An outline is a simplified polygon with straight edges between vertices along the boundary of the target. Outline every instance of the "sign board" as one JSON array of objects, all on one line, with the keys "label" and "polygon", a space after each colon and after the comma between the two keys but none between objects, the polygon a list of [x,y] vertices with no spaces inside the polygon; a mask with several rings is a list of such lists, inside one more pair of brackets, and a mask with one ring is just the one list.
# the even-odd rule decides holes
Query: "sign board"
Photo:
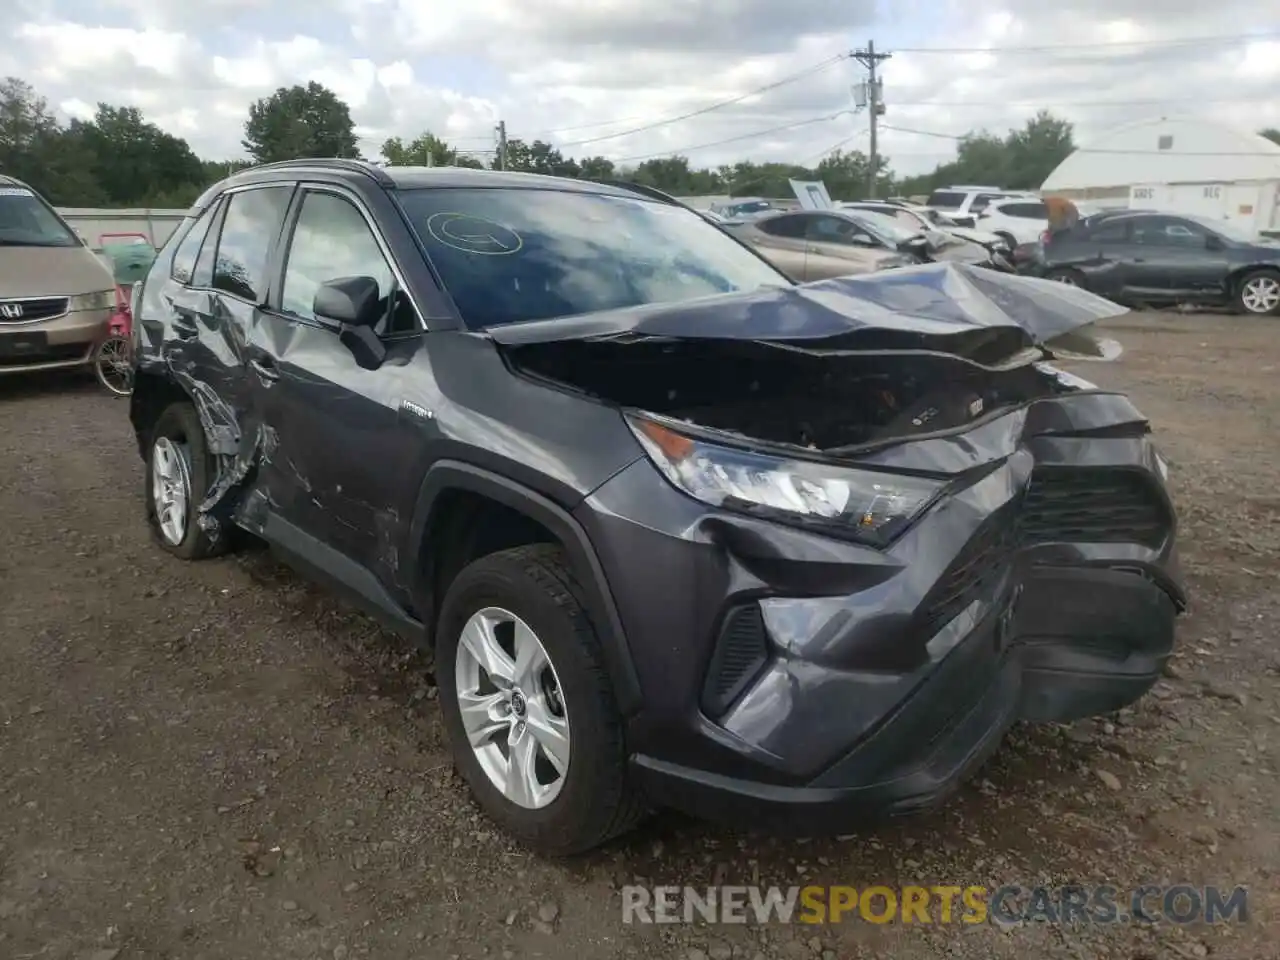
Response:
[{"label": "sign board", "polygon": [[806,210],[833,209],[834,205],[823,182],[819,181],[814,182],[806,181],[789,180],[790,185],[802,208]]}]

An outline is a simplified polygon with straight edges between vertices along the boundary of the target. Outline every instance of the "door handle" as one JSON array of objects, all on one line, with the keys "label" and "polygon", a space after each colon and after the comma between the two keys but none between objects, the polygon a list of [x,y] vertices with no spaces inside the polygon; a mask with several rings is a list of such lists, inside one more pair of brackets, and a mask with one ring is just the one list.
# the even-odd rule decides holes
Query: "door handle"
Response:
[{"label": "door handle", "polygon": [[273,361],[267,358],[254,358],[249,361],[249,365],[260,378],[265,381],[274,381],[278,379],[280,375]]}]

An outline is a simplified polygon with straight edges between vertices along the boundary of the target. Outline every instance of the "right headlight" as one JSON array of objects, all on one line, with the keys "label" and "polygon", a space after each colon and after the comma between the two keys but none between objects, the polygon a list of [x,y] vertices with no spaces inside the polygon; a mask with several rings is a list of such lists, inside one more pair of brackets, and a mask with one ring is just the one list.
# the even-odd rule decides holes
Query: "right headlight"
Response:
[{"label": "right headlight", "polygon": [[819,527],[830,533],[875,546],[886,546],[932,503],[946,484],[929,478],[842,467],[814,462],[778,458],[699,440],[643,417],[627,415],[628,424],[652,462],[677,489],[706,504],[792,524]]}]

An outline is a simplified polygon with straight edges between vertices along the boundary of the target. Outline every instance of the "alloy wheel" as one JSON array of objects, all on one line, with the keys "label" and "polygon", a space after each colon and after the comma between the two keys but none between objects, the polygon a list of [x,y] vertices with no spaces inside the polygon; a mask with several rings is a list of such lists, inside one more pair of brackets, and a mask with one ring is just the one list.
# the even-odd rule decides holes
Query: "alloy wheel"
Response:
[{"label": "alloy wheel", "polygon": [[1247,311],[1256,314],[1268,314],[1280,307],[1280,280],[1269,276],[1257,276],[1247,281],[1241,290],[1241,302]]},{"label": "alloy wheel", "polygon": [[454,674],[459,711],[470,748],[493,786],[510,802],[525,809],[542,809],[559,797],[570,763],[570,725],[559,682],[545,647],[531,628],[512,612],[489,606],[472,615],[464,627],[458,645]]},{"label": "alloy wheel", "polygon": [[181,544],[186,536],[188,517],[191,501],[191,489],[189,455],[186,446],[167,437],[161,437],[155,440],[152,457],[152,495],[158,527],[166,542],[174,546]]}]

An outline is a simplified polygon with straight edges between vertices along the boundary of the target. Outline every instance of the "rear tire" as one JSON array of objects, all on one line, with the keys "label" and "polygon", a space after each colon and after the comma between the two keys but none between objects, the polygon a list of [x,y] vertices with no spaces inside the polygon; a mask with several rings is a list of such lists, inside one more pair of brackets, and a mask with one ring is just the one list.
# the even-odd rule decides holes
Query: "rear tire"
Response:
[{"label": "rear tire", "polygon": [[208,448],[204,430],[194,406],[188,402],[177,402],[163,410],[150,432],[146,463],[145,496],[148,522],[159,545],[169,553],[186,560],[198,560],[225,552],[229,537],[212,538],[199,524],[199,507],[216,477],[216,466]]},{"label": "rear tire", "polygon": [[1235,306],[1239,312],[1254,316],[1271,316],[1280,315],[1280,272],[1266,268],[1252,271],[1241,277],[1236,289]]},{"label": "rear tire", "polygon": [[[443,600],[436,645],[436,675],[445,728],[457,769],[488,816],[519,841],[544,855],[565,856],[586,852],[631,829],[643,818],[647,806],[629,783],[622,720],[600,650],[600,644],[581,598],[583,593],[560,546],[539,544],[502,551],[474,561],[455,578]],[[515,669],[516,683],[509,683],[502,673],[522,660],[516,653],[531,632],[536,649],[545,655],[541,686]],[[535,737],[524,768],[539,771],[538,782],[525,791],[519,788],[515,757],[522,735]],[[473,654],[481,635],[493,637],[501,650],[492,672],[476,673],[475,664],[485,659]],[[544,750],[546,721],[535,727],[535,706],[544,711],[550,706],[564,734],[551,750]],[[561,748],[562,770],[550,761]],[[498,678],[493,683],[475,682],[477,676]],[[461,703],[466,700],[468,717],[464,723]],[[483,700],[480,725],[474,719]],[[520,719],[530,717],[527,734]],[[548,693],[548,677],[555,693]]]}]

